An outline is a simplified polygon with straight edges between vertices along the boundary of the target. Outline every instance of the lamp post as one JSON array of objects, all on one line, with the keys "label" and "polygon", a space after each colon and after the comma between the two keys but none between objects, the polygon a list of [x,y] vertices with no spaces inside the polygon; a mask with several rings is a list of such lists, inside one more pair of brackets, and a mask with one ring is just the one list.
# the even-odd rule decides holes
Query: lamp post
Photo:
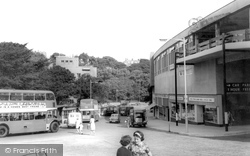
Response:
[{"label": "lamp post", "polygon": [[226,79],[226,58],[225,54],[226,56],[225,40],[228,38],[234,36],[229,34],[228,35],[224,35],[223,37],[222,44],[223,60],[223,76],[224,92],[224,106],[223,104],[224,111],[225,127],[225,131],[228,131],[228,118],[227,103],[227,96],[226,89],[227,85],[226,82],[227,84]]},{"label": "lamp post", "polygon": [[175,65],[174,69],[175,67],[175,97],[176,111],[176,126],[178,126],[178,110],[177,106],[178,102],[177,91],[177,58],[178,56],[177,55],[181,54],[179,52],[175,52],[175,62],[174,67]]},{"label": "lamp post", "polygon": [[184,57],[183,55],[184,69],[184,94],[185,110],[185,115],[186,113],[185,117],[186,133],[188,133],[188,115],[187,115],[188,113],[187,108],[188,110],[187,105],[187,98],[188,100],[187,94],[187,90],[186,75],[186,48],[185,43],[185,39],[184,37],[182,41],[183,43],[183,49],[184,47],[183,52]]}]

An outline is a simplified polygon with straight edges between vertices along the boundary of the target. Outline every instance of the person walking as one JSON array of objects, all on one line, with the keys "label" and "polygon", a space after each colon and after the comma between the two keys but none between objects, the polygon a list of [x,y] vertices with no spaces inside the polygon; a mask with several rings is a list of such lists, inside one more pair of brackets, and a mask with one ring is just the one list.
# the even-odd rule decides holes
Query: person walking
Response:
[{"label": "person walking", "polygon": [[125,121],[127,128],[129,128],[131,124],[131,120],[129,115]]},{"label": "person walking", "polygon": [[120,142],[122,146],[123,147],[120,147],[117,151],[117,152],[116,156],[132,156],[132,153],[129,149],[128,151],[128,147],[130,144],[132,139],[129,135],[125,135],[124,137],[123,135],[120,141]]},{"label": "person walking", "polygon": [[94,135],[95,135],[95,129],[96,129],[94,116],[92,115],[91,114],[90,123],[90,127],[91,133],[89,134]]},{"label": "person walking", "polygon": [[231,126],[232,126],[234,119],[232,114],[229,110],[228,115],[228,125]]},{"label": "person walking", "polygon": [[76,124],[76,132],[79,133],[80,133],[80,128],[79,130],[81,121],[77,118],[76,121],[75,126]]},{"label": "person walking", "polygon": [[82,136],[83,134],[83,126],[84,128],[83,123],[80,123],[79,128],[79,132]]},{"label": "person walking", "polygon": [[133,135],[134,137],[134,141],[131,141],[133,142],[129,145],[128,149],[132,152],[132,156],[152,156],[152,154],[148,146],[143,142],[144,140],[144,134],[140,131],[135,131]]}]

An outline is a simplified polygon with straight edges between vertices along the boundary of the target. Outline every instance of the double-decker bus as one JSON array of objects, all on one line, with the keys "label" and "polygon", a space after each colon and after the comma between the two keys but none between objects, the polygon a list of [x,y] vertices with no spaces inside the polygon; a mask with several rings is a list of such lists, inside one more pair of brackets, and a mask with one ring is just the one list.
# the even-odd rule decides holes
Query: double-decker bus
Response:
[{"label": "double-decker bus", "polygon": [[89,121],[92,114],[94,117],[96,122],[97,121],[99,120],[99,111],[98,104],[97,100],[91,99],[81,99],[80,102],[80,109],[79,109],[82,115],[82,121]]},{"label": "double-decker bus", "polygon": [[55,98],[54,93],[50,91],[34,90],[18,90],[0,89],[0,137],[4,137],[9,134],[22,133],[29,133],[33,132],[46,131],[57,132],[59,129],[59,122],[57,119],[57,113],[56,102]]}]

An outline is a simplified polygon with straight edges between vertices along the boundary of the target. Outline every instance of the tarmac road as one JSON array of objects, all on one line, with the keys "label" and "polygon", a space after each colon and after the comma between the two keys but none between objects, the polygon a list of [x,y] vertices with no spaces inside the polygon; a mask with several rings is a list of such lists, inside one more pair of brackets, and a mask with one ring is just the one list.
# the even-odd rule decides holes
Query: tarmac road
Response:
[{"label": "tarmac road", "polygon": [[[75,129],[62,128],[56,133],[43,133],[20,135],[14,135],[4,138],[0,138],[0,144],[63,144],[63,156],[115,156],[117,149],[121,146],[119,142],[121,137],[128,134],[132,136],[133,132],[137,130],[141,130],[145,136],[145,142],[150,148],[154,156],[215,156],[219,155],[224,156],[224,155],[231,156],[250,156],[250,142],[235,141],[219,139],[215,139],[196,137],[180,135],[178,134],[168,133],[165,131],[156,129],[151,127],[153,121],[150,120],[148,125],[145,129],[144,127],[127,128],[124,123],[125,117],[122,117],[122,121],[120,124],[110,123],[108,121],[108,117],[102,117],[99,122],[96,123],[96,135],[94,136],[89,135],[89,130],[86,129],[86,124],[85,122],[84,135],[77,134]],[[0,150],[0,156],[4,156],[7,154]],[[154,127],[158,125],[154,123]],[[9,154],[6,155],[10,156]]]}]

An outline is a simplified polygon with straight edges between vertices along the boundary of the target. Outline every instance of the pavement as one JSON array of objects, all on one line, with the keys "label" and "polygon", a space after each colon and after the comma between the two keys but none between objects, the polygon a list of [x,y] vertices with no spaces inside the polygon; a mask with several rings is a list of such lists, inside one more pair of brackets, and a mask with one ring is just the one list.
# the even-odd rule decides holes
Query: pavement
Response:
[{"label": "pavement", "polygon": [[153,130],[164,131],[170,133],[178,134],[183,135],[199,137],[213,137],[232,136],[239,135],[250,134],[250,125],[234,126],[229,126],[228,131],[226,131],[224,126],[222,127],[211,126],[205,125],[200,125],[188,124],[186,127],[186,124],[180,123],[179,122],[177,127],[176,124],[176,122],[169,122],[163,119],[157,119],[151,115],[149,115],[149,119],[147,127]]}]

